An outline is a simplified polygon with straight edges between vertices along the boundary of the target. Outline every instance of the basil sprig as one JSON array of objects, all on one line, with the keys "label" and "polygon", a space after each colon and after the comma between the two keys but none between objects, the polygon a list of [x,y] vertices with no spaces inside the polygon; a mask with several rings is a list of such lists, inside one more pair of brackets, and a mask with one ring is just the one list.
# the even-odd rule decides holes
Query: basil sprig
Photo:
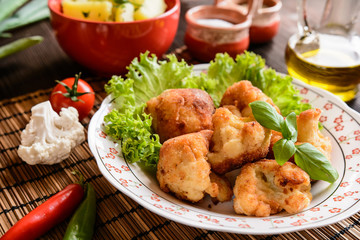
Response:
[{"label": "basil sprig", "polygon": [[281,139],[274,144],[273,149],[275,159],[279,165],[282,165],[290,159],[294,154],[295,163],[302,169],[309,174],[310,178],[316,180],[323,180],[332,183],[338,179],[339,175],[337,171],[333,167],[327,158],[316,148],[311,143],[306,143],[299,145],[295,145],[297,138],[297,126],[296,115],[293,111],[285,118],[276,112],[275,108],[266,102],[262,101],[256,101],[249,104],[255,118],[262,126],[282,133],[284,139]]}]

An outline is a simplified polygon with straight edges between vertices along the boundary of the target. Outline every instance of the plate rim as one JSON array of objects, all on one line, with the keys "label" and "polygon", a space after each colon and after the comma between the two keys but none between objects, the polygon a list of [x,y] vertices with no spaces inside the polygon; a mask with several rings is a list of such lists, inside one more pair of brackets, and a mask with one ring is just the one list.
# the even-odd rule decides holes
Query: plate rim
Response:
[{"label": "plate rim", "polygon": [[[117,189],[122,193],[126,195],[143,207],[156,214],[165,218],[191,227],[207,229],[208,230],[241,234],[264,235],[271,235],[292,232],[322,227],[345,219],[357,213],[360,209],[359,206],[356,211],[354,207],[359,204],[359,200],[346,210],[334,216],[327,218],[322,221],[309,224],[290,227],[292,226],[278,228],[266,229],[266,231],[262,231],[258,229],[255,230],[251,228],[248,229],[244,228],[236,228],[209,224],[206,222],[200,222],[195,220],[191,221],[182,217],[177,218],[171,217],[168,212],[164,211],[153,205],[148,203],[144,200],[133,194],[127,189],[119,184],[113,175],[107,171],[98,154],[93,154],[98,151],[96,147],[95,139],[93,136],[96,131],[97,124],[99,120],[103,123],[103,120],[99,119],[101,115],[101,110],[103,111],[106,105],[110,104],[110,96],[107,96],[101,104],[99,108],[90,120],[88,131],[88,141],[90,149],[96,160],[100,171],[105,178]],[[325,90],[310,85],[292,77],[294,83],[308,89],[311,89],[318,94],[323,96],[326,100],[330,100],[345,110],[351,117],[359,122],[360,120],[360,114],[350,107],[337,96]],[[210,64],[206,63],[202,64],[193,65],[193,71],[207,70]],[[287,75],[287,74],[276,72],[283,75]],[[335,220],[329,221],[332,217]],[[124,160],[127,164],[129,163],[125,160]],[[340,180],[339,185],[342,184]]]}]

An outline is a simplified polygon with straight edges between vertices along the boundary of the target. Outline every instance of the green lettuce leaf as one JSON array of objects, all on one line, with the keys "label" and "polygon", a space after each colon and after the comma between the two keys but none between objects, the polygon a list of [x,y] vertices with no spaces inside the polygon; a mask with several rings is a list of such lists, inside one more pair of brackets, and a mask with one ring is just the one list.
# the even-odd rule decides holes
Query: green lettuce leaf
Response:
[{"label": "green lettuce leaf", "polygon": [[124,158],[131,163],[140,162],[147,166],[155,167],[158,161],[159,153],[161,146],[158,135],[152,133],[151,128],[152,121],[150,115],[145,114],[135,116],[131,110],[127,110],[121,114],[116,108],[104,117],[104,121],[108,124],[105,125],[105,132],[114,138],[121,140],[121,147]]},{"label": "green lettuce leaf", "polygon": [[208,77],[216,80],[217,84],[216,88],[210,90],[209,94],[213,97],[215,103],[219,103],[227,87],[241,80],[248,80],[252,82],[252,84],[262,90],[266,95],[270,97],[279,108],[284,116],[288,115],[289,113],[294,112],[298,115],[301,112],[311,108],[311,105],[300,101],[303,99],[299,96],[298,91],[294,87],[292,83],[292,77],[276,73],[276,71],[270,68],[265,68],[265,60],[260,56],[251,52],[245,52],[245,53],[237,56],[235,60],[227,54],[217,54],[214,60],[210,64],[208,72]]},{"label": "green lettuce leaf", "polygon": [[168,55],[168,61],[158,61],[157,57],[154,55],[149,56],[148,52],[140,55],[140,58],[135,58],[128,68],[127,78],[134,80],[133,87],[135,94],[135,101],[137,106],[147,102],[148,100],[161,94],[165,89],[184,88],[197,88],[199,87],[197,83],[199,77],[194,74],[192,70],[193,67],[188,65],[184,60],[178,61],[174,55]]},{"label": "green lettuce leaf", "polygon": [[114,108],[104,119],[105,125],[105,132],[110,136],[121,141],[122,147],[122,152],[125,159],[130,162],[138,162],[148,166],[155,166],[159,157],[159,150],[161,146],[158,135],[153,133],[151,129],[152,116],[142,113],[147,101],[161,94],[164,90],[174,88],[200,88],[205,80],[205,75],[199,76],[193,73],[192,68],[184,60],[180,61],[173,55],[168,55],[168,61],[158,61],[157,57],[146,52],[140,55],[139,59],[134,59],[128,68],[128,72],[125,79],[119,76],[113,76],[105,86],[105,91],[111,95],[112,101]]},{"label": "green lettuce leaf", "polygon": [[151,116],[143,113],[146,102],[152,98],[157,96],[167,89],[184,88],[198,88],[207,91],[213,99],[216,106],[219,106],[222,95],[229,86],[238,81],[245,79],[249,80],[275,101],[284,116],[293,111],[299,113],[304,110],[310,108],[309,104],[300,103],[301,98],[291,83],[292,78],[278,74],[274,70],[265,68],[265,60],[258,55],[248,52],[237,56],[235,60],[226,54],[218,54],[211,63],[207,73],[195,74],[192,67],[183,60],[178,60],[175,55],[167,55],[168,60],[159,61],[157,57],[146,52],[142,54],[129,65],[126,79],[115,75],[105,86],[106,92],[111,96],[114,109],[104,118],[105,132],[110,136],[121,141],[123,156],[128,162],[138,162],[148,166],[155,166],[159,157],[159,150],[161,146],[158,135],[153,133],[151,127]]}]

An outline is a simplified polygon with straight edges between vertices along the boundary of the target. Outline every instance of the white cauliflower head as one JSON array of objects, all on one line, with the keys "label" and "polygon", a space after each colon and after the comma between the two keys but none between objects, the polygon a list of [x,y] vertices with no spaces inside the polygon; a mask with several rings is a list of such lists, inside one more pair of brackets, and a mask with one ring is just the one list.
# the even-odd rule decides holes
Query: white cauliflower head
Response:
[{"label": "white cauliflower head", "polygon": [[69,157],[72,148],[73,148],[85,140],[84,128],[78,120],[78,113],[76,109],[72,107],[62,109],[59,115],[53,110],[49,101],[46,101],[36,105],[31,109],[32,115],[30,121],[21,135],[21,144],[18,149],[18,155],[26,162],[31,165],[38,164],[56,164]]}]

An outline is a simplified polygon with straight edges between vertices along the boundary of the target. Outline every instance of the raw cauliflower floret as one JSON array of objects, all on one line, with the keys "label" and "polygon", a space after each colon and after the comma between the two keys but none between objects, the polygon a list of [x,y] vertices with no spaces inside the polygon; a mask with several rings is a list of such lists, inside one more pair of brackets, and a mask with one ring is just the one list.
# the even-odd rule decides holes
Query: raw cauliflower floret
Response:
[{"label": "raw cauliflower floret", "polygon": [[56,164],[69,157],[72,148],[73,148],[85,140],[84,128],[78,120],[78,113],[76,109],[72,107],[62,109],[59,115],[53,110],[49,101],[46,101],[36,105],[31,109],[32,115],[29,123],[21,134],[21,144],[18,149],[18,155],[26,162],[31,165],[38,164]]}]

